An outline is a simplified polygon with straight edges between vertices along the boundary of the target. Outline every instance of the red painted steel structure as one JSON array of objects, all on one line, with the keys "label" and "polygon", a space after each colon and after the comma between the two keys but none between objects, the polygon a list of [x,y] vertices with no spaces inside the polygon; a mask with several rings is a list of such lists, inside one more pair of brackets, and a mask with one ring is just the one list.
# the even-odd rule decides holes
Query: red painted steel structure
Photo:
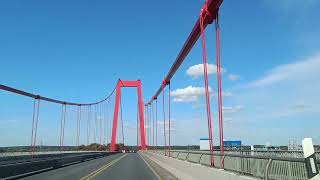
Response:
[{"label": "red painted steel structure", "polygon": [[[204,59],[206,58],[204,42],[204,29],[215,20],[216,22],[216,35],[217,41],[216,39],[217,51],[217,69],[218,91],[218,98],[219,120],[220,147],[221,156],[224,152],[223,147],[223,134],[222,111],[221,83],[220,60],[220,36],[218,22],[218,14],[219,8],[223,1],[224,0],[206,0],[201,10],[200,15],[197,21],[188,37],[179,53],[169,71],[164,78],[159,88],[149,101],[147,104],[149,104],[153,101],[157,99],[157,98],[164,89],[164,87],[171,83],[170,81],[185,59],[194,45],[201,35],[202,37],[202,48],[204,53],[203,55]],[[214,166],[213,157],[213,150],[212,148],[213,144],[212,129],[211,125],[210,102],[209,97],[206,98],[208,123],[208,128],[210,143],[211,165]],[[205,69],[204,76],[205,74],[205,82],[207,88],[208,86],[207,73]],[[223,169],[223,162],[221,159],[221,166]],[[203,64],[204,68],[207,64]],[[165,144],[165,150],[166,148],[166,142]],[[166,141],[166,137],[164,140]],[[208,92],[205,93],[208,94]],[[164,134],[165,137],[165,131]],[[170,140],[170,134],[169,137]],[[166,155],[166,149],[165,152]]]},{"label": "red painted steel structure", "polygon": [[[204,36],[204,30],[208,24],[211,24],[215,20],[216,24],[216,28],[217,64],[218,97],[219,121],[221,158],[223,154],[223,135],[222,112],[221,78],[220,65],[220,36],[218,22],[218,12],[223,0],[207,0],[201,11],[202,12],[200,16],[179,53],[169,71],[164,78],[160,87],[148,103],[149,105],[164,91],[164,87],[167,86],[177,70],[183,62],[194,45],[201,35]],[[100,101],[92,103],[80,103],[68,102],[45,97],[16,89],[8,86],[0,85],[0,89],[25,96],[33,98],[35,102],[37,101],[38,108],[34,107],[33,119],[32,140],[31,144],[35,145],[37,129],[37,123],[40,100],[60,104],[66,108],[67,105],[76,106],[86,106],[97,105],[109,99],[116,89],[115,107],[114,111],[112,135],[110,150],[115,151],[116,131],[117,125],[120,95],[121,91],[120,92],[121,87],[136,87],[138,95],[138,109],[139,113],[140,127],[141,149],[146,150],[144,118],[141,91],[141,83],[139,80],[135,81],[124,81],[118,80],[117,85],[110,95]],[[60,146],[63,146],[64,127],[64,123],[61,119],[61,133]],[[170,150],[170,113],[169,115],[169,152]],[[77,127],[77,137],[80,133]],[[79,144],[78,136],[77,138],[77,144]],[[170,103],[169,105],[169,113],[170,111]],[[156,138],[156,146],[157,144],[157,136]],[[62,117],[63,115],[63,109],[62,111]],[[212,128],[208,126],[210,130]],[[165,122],[164,127],[165,129]],[[156,131],[157,133],[157,126]]]},{"label": "red painted steel structure", "polygon": [[[188,37],[179,53],[170,69],[166,75],[164,79],[165,84],[169,83],[171,79],[179,68],[180,66],[183,62],[198,39],[199,39],[201,31],[200,30],[200,17],[197,21]],[[213,15],[211,16],[206,16],[204,20],[204,27],[205,29],[207,25],[212,23],[214,19],[216,19],[219,9],[220,5],[222,4],[223,0],[208,0],[207,3],[207,9],[209,13]],[[148,103],[152,101],[157,97],[158,97],[162,90],[162,86],[163,84],[161,83],[159,88],[156,92],[152,97]]]},{"label": "red painted steel structure", "polygon": [[123,87],[133,87],[137,88],[138,102],[138,109],[140,129],[140,134],[141,150],[146,150],[146,144],[145,140],[144,117],[143,108],[142,95],[141,84],[140,80],[132,81],[126,81],[118,80],[116,87],[116,96],[114,110],[113,122],[112,133],[112,137],[111,142],[110,151],[115,151],[116,149],[115,145],[116,141],[116,137],[118,120],[119,105],[120,101],[121,89]]}]

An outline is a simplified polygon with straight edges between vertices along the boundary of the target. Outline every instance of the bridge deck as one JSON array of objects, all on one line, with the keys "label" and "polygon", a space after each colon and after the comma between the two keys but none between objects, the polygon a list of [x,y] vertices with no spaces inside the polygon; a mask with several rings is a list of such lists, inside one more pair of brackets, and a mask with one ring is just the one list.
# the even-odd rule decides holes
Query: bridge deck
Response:
[{"label": "bridge deck", "polygon": [[98,159],[76,164],[61,168],[41,173],[23,178],[23,179],[28,180],[39,180],[48,179],[46,180],[55,179],[66,179],[70,180],[77,179],[86,180],[93,179],[97,180],[104,179],[111,179],[115,180],[119,179],[130,179],[134,180],[149,179],[164,179],[163,169],[159,171],[158,167],[156,168],[148,163],[148,160],[144,159],[137,153],[127,153],[125,154],[118,154]]}]

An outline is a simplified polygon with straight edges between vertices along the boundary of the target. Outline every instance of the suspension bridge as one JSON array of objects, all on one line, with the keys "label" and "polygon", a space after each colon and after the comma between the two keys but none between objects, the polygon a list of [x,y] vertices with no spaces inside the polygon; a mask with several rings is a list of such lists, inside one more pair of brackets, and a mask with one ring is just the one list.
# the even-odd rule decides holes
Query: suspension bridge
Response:
[{"label": "suspension bridge", "polygon": [[[26,96],[33,102],[31,118],[31,135],[30,142],[25,151],[4,153],[0,156],[0,178],[9,179],[79,179],[83,180],[92,179],[201,179],[319,179],[319,152],[315,152],[311,142],[306,140],[306,147],[310,147],[307,152],[297,151],[230,151],[225,149],[224,142],[223,113],[222,106],[222,89],[220,53],[219,9],[223,0],[206,0],[201,9],[199,16],[190,33],[172,64],[152,96],[148,99],[143,100],[143,82],[136,80],[119,79],[115,81],[114,89],[104,98],[95,102],[71,102],[47,97],[40,94],[36,94],[5,85],[0,85],[0,90],[12,93],[17,96]],[[199,39],[201,41],[205,104],[207,133],[209,144],[209,150],[205,151],[187,150],[179,150],[173,149],[172,144],[171,107],[171,80]],[[37,134],[39,130],[38,124],[41,120],[42,102],[53,104],[60,107],[60,120],[59,137],[59,146],[53,151],[46,151],[41,148]],[[205,29],[213,25],[215,29],[216,73],[217,101],[218,109],[217,113],[219,137],[213,138],[212,127],[211,100],[208,76]],[[126,148],[124,137],[121,92],[122,88],[135,88],[137,93],[137,109],[136,146],[130,149]],[[76,109],[76,123],[75,146],[65,146],[66,119],[66,115],[71,107]],[[93,144],[96,148],[86,149],[80,142],[80,134],[85,134],[87,147]],[[219,146],[214,148],[214,139],[219,139]],[[159,139],[163,139],[163,144],[159,144]],[[87,129],[82,129],[85,122]],[[160,119],[164,124],[159,124]]]}]

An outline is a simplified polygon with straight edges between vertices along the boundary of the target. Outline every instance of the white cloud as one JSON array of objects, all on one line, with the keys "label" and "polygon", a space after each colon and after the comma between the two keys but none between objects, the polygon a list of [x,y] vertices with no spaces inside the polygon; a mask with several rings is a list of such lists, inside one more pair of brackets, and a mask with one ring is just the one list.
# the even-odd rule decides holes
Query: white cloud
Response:
[{"label": "white cloud", "polygon": [[230,117],[223,117],[223,121],[226,123],[228,123],[232,121],[234,119]]},{"label": "white cloud", "polygon": [[[197,102],[200,97],[205,95],[205,88],[203,87],[197,87],[189,86],[185,88],[179,88],[171,92],[171,94],[173,97],[173,101],[176,102]],[[230,97],[234,95],[231,92],[227,91],[223,91],[222,94],[222,96],[226,97]],[[211,96],[213,96],[211,95],[217,96],[217,94],[213,94],[213,91],[211,87],[209,87],[209,92]]]},{"label": "white cloud", "polygon": [[[192,78],[196,78],[202,76],[203,76],[203,64],[197,64],[192,66],[187,69],[186,74],[192,77]],[[217,69],[216,65],[212,64],[207,64],[207,70],[208,74],[215,74],[216,72],[216,67]],[[223,68],[221,68],[221,72],[225,72],[227,71]]]},{"label": "white cloud", "polygon": [[244,109],[244,107],[240,105],[236,105],[238,106],[230,107],[222,107],[223,113],[233,113],[238,112]]},{"label": "white cloud", "polygon": [[7,120],[0,120],[0,125],[9,125],[16,124],[18,121],[14,119],[9,119]]},{"label": "white cloud", "polygon": [[255,87],[260,87],[274,84],[285,81],[290,79],[291,80],[295,79],[296,80],[302,79],[309,75],[315,73],[316,75],[319,71],[320,67],[320,54],[316,54],[318,55],[312,56],[304,60],[295,62],[293,63],[281,65],[277,66],[269,71],[265,76],[250,83],[249,85]]},{"label": "white cloud", "polygon": [[238,80],[240,77],[239,75],[231,74],[229,74],[228,77],[229,80],[234,81]]},{"label": "white cloud", "polygon": [[[204,96],[205,92],[205,88],[203,87],[199,87],[187,86],[189,87],[178,89],[177,89],[171,92],[171,94],[173,97],[173,101],[176,102],[195,102],[200,98],[198,97]],[[211,95],[212,91],[212,89],[210,86],[209,88],[209,92]]]},{"label": "white cloud", "polygon": [[223,91],[222,94],[222,96],[229,97],[233,96],[233,94],[231,92],[227,91]]}]

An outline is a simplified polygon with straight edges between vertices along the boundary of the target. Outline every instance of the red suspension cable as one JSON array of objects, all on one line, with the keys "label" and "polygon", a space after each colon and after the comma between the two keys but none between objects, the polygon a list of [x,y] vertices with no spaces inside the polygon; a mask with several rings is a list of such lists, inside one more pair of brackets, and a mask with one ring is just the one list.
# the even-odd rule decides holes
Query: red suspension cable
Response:
[{"label": "red suspension cable", "polygon": [[150,142],[150,132],[149,134],[150,130],[149,117],[149,103],[147,106],[147,110],[146,108],[147,112],[147,116],[146,114],[147,118],[147,131],[146,135],[147,133],[147,137],[148,147],[149,145],[148,149],[149,149],[151,145]]},{"label": "red suspension cable", "polygon": [[80,139],[80,127],[81,113],[81,107],[79,104],[78,108],[77,119],[77,136],[76,141],[77,151],[79,151],[80,141],[79,137]]},{"label": "red suspension cable", "polygon": [[220,166],[223,170],[224,168],[223,156],[224,154],[224,143],[223,139],[224,137],[223,128],[223,124],[222,105],[222,86],[221,73],[220,54],[220,38],[219,23],[218,12],[216,18],[215,22],[216,38],[216,60],[217,74],[217,78],[218,96],[218,106],[219,126],[220,144]]},{"label": "red suspension cable", "polygon": [[153,137],[152,135],[153,139],[152,144],[153,145],[153,149],[155,149],[155,127],[154,112],[154,108],[153,101],[151,102],[152,112],[152,129]]},{"label": "red suspension cable", "polygon": [[214,166],[213,151],[213,143],[211,119],[210,102],[210,98],[208,84],[207,62],[206,59],[206,46],[205,42],[204,25],[204,20],[206,17],[207,16],[212,16],[212,14],[208,11],[207,6],[207,0],[204,6],[201,10],[200,17],[200,22],[202,49],[202,57],[203,61],[204,77],[205,88],[206,106],[207,115],[208,131],[209,138],[210,154],[210,162],[211,166]]},{"label": "red suspension cable", "polygon": [[33,155],[35,151],[35,149],[37,133],[38,118],[39,114],[40,103],[40,99],[36,97],[37,98],[34,98],[33,110],[32,127],[31,144],[31,149]]},{"label": "red suspension cable", "polygon": [[62,147],[64,151],[64,140],[65,126],[66,117],[67,109],[66,105],[64,105],[64,114],[63,119],[62,134]]},{"label": "red suspension cable", "polygon": [[123,117],[122,106],[122,97],[120,93],[120,113],[121,127],[122,140],[123,146],[125,142],[124,143],[124,139],[125,141],[124,136],[123,121]]},{"label": "red suspension cable", "polygon": [[107,126],[108,122],[107,121],[107,102],[104,102],[104,107],[103,105],[104,109],[103,108],[104,116],[104,143],[105,147],[108,141],[107,132],[108,127],[107,129]]},{"label": "red suspension cable", "polygon": [[90,136],[91,122],[91,106],[92,105],[88,106],[88,110],[87,108],[88,112],[87,127],[87,145],[91,144],[90,143]]},{"label": "red suspension cable", "polygon": [[94,143],[97,143],[97,136],[96,138],[97,134],[97,105],[93,106],[96,108],[94,108],[95,110],[95,117],[94,132]]},{"label": "red suspension cable", "polygon": [[107,103],[107,115],[108,113],[107,118],[107,130],[108,128],[107,136],[108,140],[107,141],[107,147],[109,143],[109,139],[111,131],[110,130],[111,126],[111,122],[112,122],[110,118],[110,114],[109,107],[112,107],[110,106],[109,106],[110,100],[108,100]]},{"label": "red suspension cable", "polygon": [[171,102],[170,104],[171,98],[170,96],[171,86],[169,81],[168,88],[168,123],[169,129],[168,127],[169,131],[169,143],[168,147],[169,145],[168,151],[169,149],[169,158],[171,155],[171,151],[170,153],[171,147],[171,137],[170,132],[171,134],[171,130],[170,123],[171,125],[170,114],[171,114],[170,112],[171,110],[170,111],[171,107],[170,106]]},{"label": "red suspension cable", "polygon": [[139,114],[138,105],[137,108],[137,115],[136,120],[137,128],[136,126],[137,130],[137,135],[136,148],[137,152],[139,150],[138,146],[139,148],[139,124],[138,126],[139,122],[138,124],[139,120],[138,122],[139,118]]},{"label": "red suspension cable", "polygon": [[165,97],[164,88],[166,83],[164,81],[162,84],[162,97],[163,111],[164,125],[164,145],[165,157],[167,153],[166,150],[166,128],[165,130],[166,125],[164,124],[166,124],[165,113]]},{"label": "red suspension cable", "polygon": [[65,122],[66,112],[66,105],[62,104],[61,115],[61,121],[60,136],[60,150],[62,153],[63,149],[64,133]]},{"label": "red suspension cable", "polygon": [[145,130],[146,140],[147,148],[149,149],[150,144],[149,143],[149,139],[148,126],[148,122],[149,124],[148,119],[148,105],[146,105],[146,109],[145,120],[146,118],[145,124],[146,132]]},{"label": "red suspension cable", "polygon": [[[147,120],[146,122],[147,118],[146,111],[146,104],[144,107],[144,130],[146,138],[147,138],[146,128],[147,124]],[[145,145],[149,146],[148,145],[148,144]],[[147,142],[148,142],[147,140],[146,144]]]},{"label": "red suspension cable", "polygon": [[60,148],[60,152],[62,152],[62,131],[63,117],[64,109],[64,105],[61,105],[61,112],[60,127],[60,144],[59,142]]},{"label": "red suspension cable", "polygon": [[149,104],[148,108],[149,106],[148,110],[149,110],[148,114],[149,116],[148,115],[149,125],[149,143],[152,148],[152,130],[151,115],[151,104]]},{"label": "red suspension cable", "polygon": [[100,146],[100,151],[102,151],[103,137],[102,138],[103,134],[103,124],[102,109],[102,104],[100,104],[102,103],[98,104],[99,121],[100,125],[99,126],[100,136],[99,140]]},{"label": "red suspension cable", "polygon": [[157,149],[157,133],[158,135],[157,130],[157,123],[158,125],[157,120],[158,122],[157,117],[157,110],[158,102],[156,98],[156,107],[155,112],[156,126],[156,133],[155,131],[156,137],[155,136],[156,144],[156,151]]}]

